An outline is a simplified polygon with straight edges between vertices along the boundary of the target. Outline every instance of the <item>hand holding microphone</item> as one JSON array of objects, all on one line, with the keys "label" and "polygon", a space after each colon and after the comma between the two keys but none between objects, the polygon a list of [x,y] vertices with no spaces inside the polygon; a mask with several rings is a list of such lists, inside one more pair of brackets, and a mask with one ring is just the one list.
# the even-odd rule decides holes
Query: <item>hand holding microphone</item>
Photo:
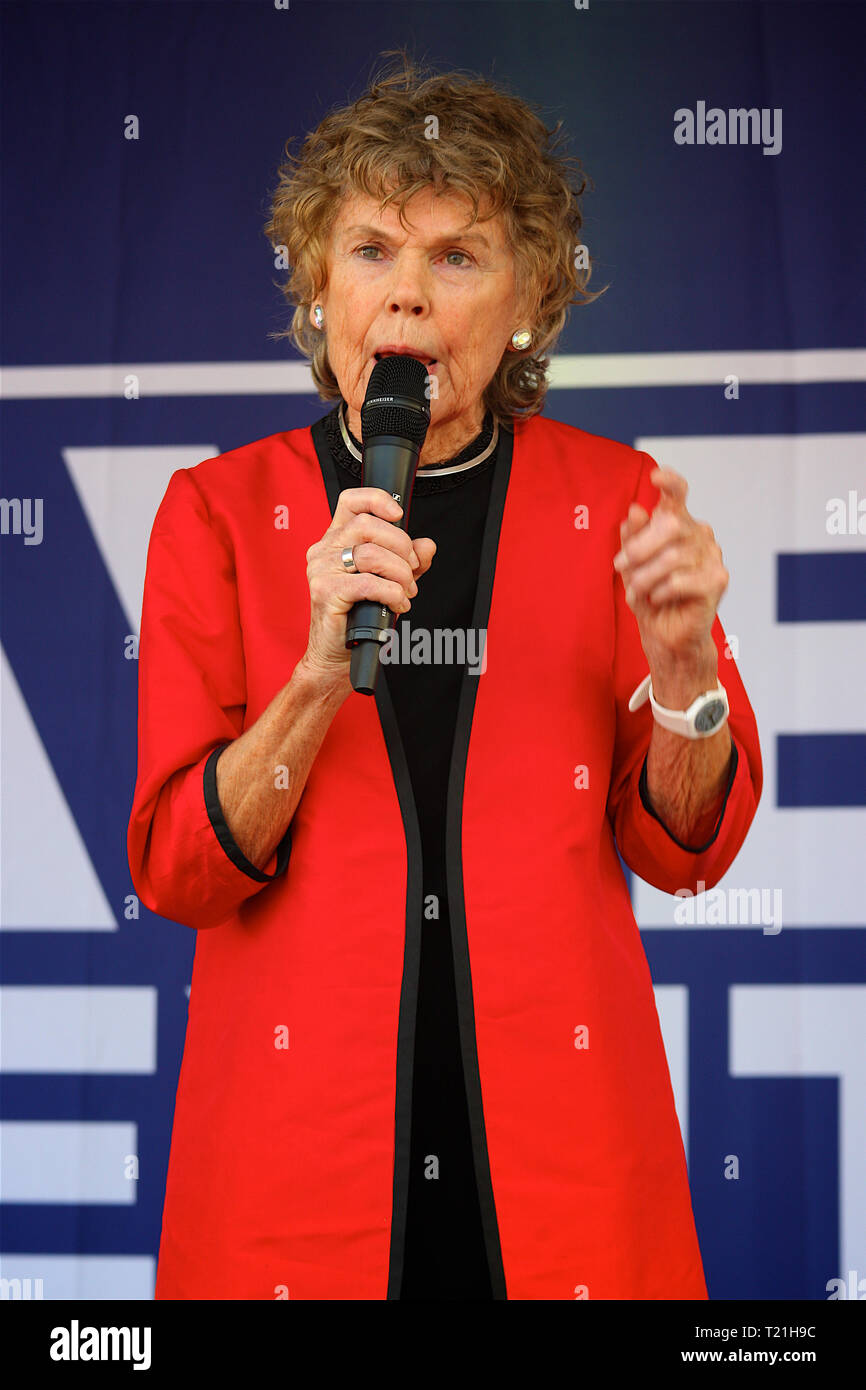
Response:
[{"label": "hand holding microphone", "polygon": [[[409,610],[419,579],[430,567],[437,547],[431,538],[411,539],[407,533],[409,503],[420,452],[429,422],[429,405],[426,398],[427,375],[422,364],[412,357],[393,356],[382,359],[372,371],[362,412],[364,486],[341,491],[330,528],[307,552],[307,571],[311,602],[311,623],[305,662],[323,675],[350,675],[354,689],[372,695],[378,672],[380,648],[394,624],[395,615]],[[344,550],[352,550],[357,572],[350,572],[341,561]]]},{"label": "hand holding microphone", "polygon": [[[430,424],[430,409],[427,391],[428,375],[422,364],[412,356],[390,355],[378,361],[371,374],[361,414],[363,449],[363,480],[365,485],[382,488],[403,507],[402,525],[407,528],[409,509],[420,453]],[[390,608],[367,598],[353,606],[347,622],[346,646],[351,648],[351,683],[356,691],[373,695],[378,675],[380,649],[395,624]]]}]

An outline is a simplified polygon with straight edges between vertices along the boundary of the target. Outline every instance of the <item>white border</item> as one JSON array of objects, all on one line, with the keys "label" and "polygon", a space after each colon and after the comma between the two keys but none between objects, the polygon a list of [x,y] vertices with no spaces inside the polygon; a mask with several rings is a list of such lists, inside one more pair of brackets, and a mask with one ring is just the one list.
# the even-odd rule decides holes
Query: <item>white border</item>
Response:
[{"label": "white border", "polygon": [[[727,376],[736,375],[742,385],[866,381],[866,349],[817,349],[813,350],[684,352],[566,355],[552,357],[549,375],[551,389],[586,389],[672,386],[723,385]],[[127,377],[136,376],[141,397],[196,396],[317,395],[307,361],[134,363],[126,365],[11,366],[3,369],[0,396],[6,400],[80,398],[123,398]]]}]

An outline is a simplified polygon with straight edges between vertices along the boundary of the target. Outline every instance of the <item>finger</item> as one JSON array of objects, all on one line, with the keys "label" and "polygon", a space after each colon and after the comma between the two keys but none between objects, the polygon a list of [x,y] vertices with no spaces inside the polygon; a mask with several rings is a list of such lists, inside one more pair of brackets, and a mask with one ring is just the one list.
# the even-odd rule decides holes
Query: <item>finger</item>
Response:
[{"label": "finger", "polygon": [[614,567],[620,571],[644,563],[655,555],[671,542],[683,539],[689,532],[687,520],[682,514],[656,508],[648,524],[642,528],[637,534],[626,539],[614,560]]},{"label": "finger", "polygon": [[403,510],[399,503],[384,489],[371,487],[357,487],[343,490],[339,496],[333,519],[335,524],[345,525],[351,516],[363,513],[371,513],[391,522],[402,516]]},{"label": "finger", "polygon": [[392,551],[401,557],[413,568],[420,564],[410,536],[401,527],[369,513],[363,512],[351,515],[343,528],[338,528],[333,539],[338,562],[340,552],[343,548],[356,546],[366,542],[373,542]]},{"label": "finger", "polygon": [[650,473],[650,482],[659,489],[661,496],[659,506],[665,510],[679,510],[684,508],[688,490],[688,483],[683,476],[668,468],[657,467]]},{"label": "finger", "polygon": [[622,573],[624,582],[638,597],[645,597],[675,571],[696,569],[701,561],[692,547],[675,542],[664,547],[647,561],[639,565],[626,566]]},{"label": "finger", "polygon": [[412,565],[391,550],[371,542],[356,545],[353,549],[353,558],[358,571],[363,572],[371,572],[398,582],[411,594],[418,593]]},{"label": "finger", "polygon": [[420,562],[418,566],[414,567],[415,578],[428,571],[438,548],[436,544],[431,538],[413,538],[413,546]]},{"label": "finger", "polygon": [[402,584],[396,581],[382,577],[371,572],[346,574],[344,579],[337,579],[334,593],[339,602],[341,611],[348,612],[355,603],[365,599],[372,600],[388,607],[396,614],[410,610],[411,603]]},{"label": "finger", "polygon": [[622,542],[638,532],[649,520],[649,513],[639,504],[634,502],[630,505],[626,520],[620,524],[620,537]]},{"label": "finger", "polygon": [[721,595],[717,586],[709,584],[706,574],[699,570],[678,569],[669,574],[665,580],[650,590],[646,597],[651,604],[659,604],[678,601],[704,600],[708,606],[715,608]]}]

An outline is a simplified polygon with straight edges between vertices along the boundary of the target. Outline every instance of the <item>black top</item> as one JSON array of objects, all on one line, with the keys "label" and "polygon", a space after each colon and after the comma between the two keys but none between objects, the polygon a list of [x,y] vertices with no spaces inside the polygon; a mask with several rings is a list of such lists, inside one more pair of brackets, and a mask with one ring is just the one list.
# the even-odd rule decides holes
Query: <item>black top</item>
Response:
[{"label": "black top", "polygon": [[[410,633],[427,628],[436,657],[435,628],[467,631],[471,627],[483,535],[497,450],[481,462],[455,474],[429,478],[422,467],[417,473],[409,508],[409,535],[433,538],[438,548],[429,571],[420,578],[410,611],[397,617],[394,649],[403,659],[382,664],[379,678],[386,677],[410,773],[422,840],[424,911],[414,1057],[408,1209],[401,1300],[492,1300],[474,1168],[460,1044],[445,866],[446,799],[463,666],[456,660],[465,653],[443,641],[437,662],[413,663]],[[323,421],[342,490],[362,484],[361,464],[343,443],[337,408]],[[493,419],[488,411],[481,433],[460,454],[436,467],[448,467],[468,461],[483,452],[493,437]],[[477,645],[466,643],[466,661],[476,660]]]}]

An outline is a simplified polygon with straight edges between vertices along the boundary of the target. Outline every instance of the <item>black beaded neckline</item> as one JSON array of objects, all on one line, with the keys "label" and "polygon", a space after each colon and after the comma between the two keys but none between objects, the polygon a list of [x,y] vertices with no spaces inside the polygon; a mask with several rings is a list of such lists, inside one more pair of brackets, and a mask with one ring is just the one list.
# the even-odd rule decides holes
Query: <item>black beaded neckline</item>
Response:
[{"label": "black beaded neckline", "polygon": [[[426,477],[424,468],[416,470],[413,497],[429,495],[454,489],[487,472],[495,463],[499,446],[476,466],[453,474]],[[322,421],[334,463],[345,473],[350,475],[357,486],[362,482],[362,462],[354,457],[345,444],[340,427],[339,415],[342,405],[342,400]],[[450,467],[470,461],[490,444],[493,436],[494,422],[492,412],[487,410],[480,433],[452,458],[441,462],[437,467]],[[363,444],[349,431],[354,446],[361,452]]]}]

